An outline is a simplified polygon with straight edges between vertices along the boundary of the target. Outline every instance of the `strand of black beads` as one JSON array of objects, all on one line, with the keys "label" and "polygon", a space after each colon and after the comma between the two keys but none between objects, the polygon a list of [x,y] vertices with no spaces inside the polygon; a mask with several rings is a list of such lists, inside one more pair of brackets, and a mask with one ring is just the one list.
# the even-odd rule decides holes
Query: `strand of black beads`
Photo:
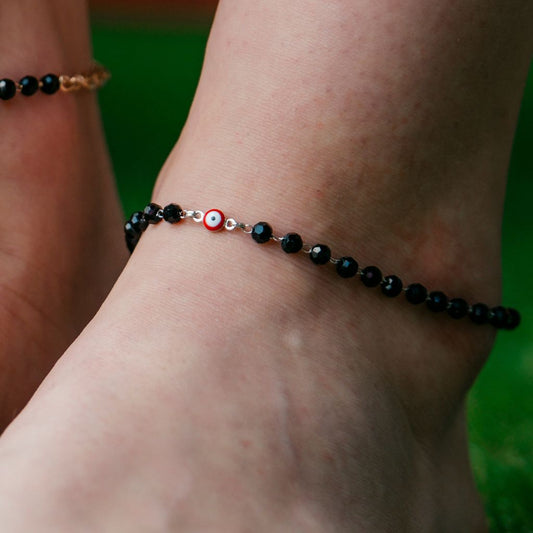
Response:
[{"label": "strand of black beads", "polygon": [[[441,291],[428,292],[425,286],[419,283],[413,283],[404,288],[402,280],[396,275],[383,276],[379,268],[375,266],[368,266],[360,270],[357,262],[352,256],[344,256],[338,259],[332,259],[330,248],[326,244],[305,245],[300,235],[296,233],[288,233],[282,237],[274,237],[272,227],[267,222],[259,222],[253,226],[236,222],[230,229],[238,227],[251,234],[254,241],[262,245],[272,240],[280,243],[283,251],[290,254],[297,253],[303,250],[308,253],[313,264],[323,265],[329,262],[334,263],[338,275],[343,278],[351,278],[359,274],[362,283],[367,287],[381,286],[381,292],[388,297],[395,297],[404,292],[409,303],[419,305],[425,302],[429,310],[436,313],[446,312],[452,319],[460,319],[468,316],[473,324],[490,324],[498,329],[514,330],[521,322],[521,315],[516,309],[499,306],[489,308],[486,304],[477,303],[470,306],[463,298],[449,298]],[[149,224],[157,224],[164,220],[173,225],[185,218],[189,218],[191,212],[186,212],[177,204],[169,204],[163,208],[159,204],[149,203],[142,212],[134,212],[124,226],[126,242],[131,253]],[[6,85],[4,80],[0,80],[0,96]]]},{"label": "strand of black beads", "polygon": [[132,214],[124,226],[125,236],[126,243],[129,251],[132,253],[139,241],[142,234],[148,226],[148,222],[145,218],[143,212],[137,211]]},{"label": "strand of black beads", "polygon": [[[130,253],[132,253],[139,241],[142,234],[147,228],[149,224],[158,224],[164,217],[164,211],[160,205],[154,203],[150,203],[144,208],[143,212],[138,211],[133,213],[125,224],[124,227],[126,243]],[[175,206],[179,209],[179,206]]]},{"label": "strand of black beads", "polygon": [[17,83],[10,79],[6,78],[0,80],[0,99],[4,100],[8,100],[14,97],[18,89],[24,96],[30,96],[34,94],[40,89],[44,94],[51,95],[55,93],[59,90],[61,85],[59,77],[54,74],[47,74],[39,80],[33,76],[25,76]]}]

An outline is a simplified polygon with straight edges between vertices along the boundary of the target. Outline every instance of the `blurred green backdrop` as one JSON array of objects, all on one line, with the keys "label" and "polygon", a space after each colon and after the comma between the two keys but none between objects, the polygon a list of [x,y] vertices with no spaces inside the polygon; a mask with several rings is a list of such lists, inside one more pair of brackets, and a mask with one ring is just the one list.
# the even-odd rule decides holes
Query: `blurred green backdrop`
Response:
[{"label": "blurred green backdrop", "polygon": [[[523,324],[516,332],[500,334],[494,351],[470,397],[470,435],[472,455],[477,482],[484,497],[493,531],[520,533],[533,532],[533,393],[531,386],[533,375],[533,278],[531,274],[533,259],[533,218],[530,205],[533,198],[533,76],[531,76],[521,114],[512,160],[504,226],[504,301],[522,310]],[[210,21],[187,23],[138,24],[133,21],[107,21],[100,17],[93,24],[95,57],[112,70],[113,79],[100,94],[104,123],[124,208],[128,214],[146,203],[156,176],[178,136],[185,121],[199,75]]]}]

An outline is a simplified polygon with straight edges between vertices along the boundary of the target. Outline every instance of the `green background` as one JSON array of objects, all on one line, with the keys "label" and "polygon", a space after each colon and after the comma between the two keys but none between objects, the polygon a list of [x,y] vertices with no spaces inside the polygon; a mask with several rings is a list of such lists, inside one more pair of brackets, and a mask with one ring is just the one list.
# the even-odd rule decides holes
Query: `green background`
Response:
[{"label": "green background", "polygon": [[[523,104],[512,158],[504,227],[504,301],[522,310],[523,325],[513,333],[504,332],[499,335],[494,352],[471,393],[469,414],[471,451],[476,479],[485,500],[493,531],[533,532],[533,393],[531,389],[533,374],[533,279],[531,275],[531,264],[533,260],[533,218],[531,212],[533,193],[533,158],[530,153],[533,142],[533,75],[530,81]],[[200,71],[208,30],[208,24],[162,25],[149,27],[100,20],[93,23],[95,57],[112,70],[113,78],[100,95],[105,128],[125,211],[129,214],[147,202],[156,176],[178,136],[186,118]]]}]

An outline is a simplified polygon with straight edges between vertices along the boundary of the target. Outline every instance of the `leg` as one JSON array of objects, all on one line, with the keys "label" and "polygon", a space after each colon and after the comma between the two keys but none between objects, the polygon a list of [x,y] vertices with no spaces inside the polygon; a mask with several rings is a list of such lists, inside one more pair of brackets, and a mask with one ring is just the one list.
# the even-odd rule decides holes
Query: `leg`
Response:
[{"label": "leg", "polygon": [[[5,435],[0,446],[2,516],[16,524],[38,520],[60,529],[76,522],[118,529],[216,530],[321,531],[482,530],[483,516],[469,471],[464,422],[464,396],[490,350],[494,332],[411,308],[403,301],[387,301],[357,284],[343,282],[303,258],[289,258],[229,234],[211,235],[193,226],[150,228],[99,314],[48,378],[33,401]],[[507,159],[532,43],[526,34],[533,12],[528,2],[430,5],[424,2],[299,2],[222,0],[212,32],[204,70],[188,124],[162,172],[153,199],[161,203],[177,201],[194,208],[218,207],[249,222],[266,219],[281,231],[298,230],[311,242],[327,239],[334,250],[357,254],[358,261],[450,293],[495,304],[499,301],[499,230]],[[47,482],[47,497],[24,490],[31,478],[35,487]],[[21,497],[32,512],[20,518]]]},{"label": "leg", "polygon": [[[58,357],[73,340],[100,305],[121,265],[123,257],[118,248],[121,237],[117,226],[120,216],[94,95],[80,92],[75,94],[36,95],[29,97],[18,95],[12,100],[0,102],[0,110],[4,133],[0,147],[2,170],[0,174],[0,209],[3,214],[0,244],[0,339],[0,433],[23,407]],[[89,67],[91,59],[85,4],[81,1],[25,1],[4,4],[0,9],[0,43],[2,47],[1,76],[17,80],[28,74],[41,76],[47,73],[74,73]]]}]

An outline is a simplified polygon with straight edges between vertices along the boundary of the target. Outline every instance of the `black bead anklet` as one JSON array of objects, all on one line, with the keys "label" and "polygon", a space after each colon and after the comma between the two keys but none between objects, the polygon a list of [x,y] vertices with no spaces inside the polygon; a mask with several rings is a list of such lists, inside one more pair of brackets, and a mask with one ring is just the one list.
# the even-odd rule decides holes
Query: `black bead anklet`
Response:
[{"label": "black bead anklet", "polygon": [[279,242],[283,251],[287,253],[297,253],[301,251],[308,254],[312,262],[318,265],[329,263],[334,264],[338,275],[343,278],[351,278],[357,276],[366,287],[381,287],[381,292],[388,297],[395,297],[404,292],[408,302],[415,305],[426,303],[427,308],[433,312],[437,313],[446,311],[451,318],[458,319],[468,316],[474,324],[490,324],[499,329],[513,330],[520,324],[520,313],[514,309],[500,306],[490,308],[482,302],[470,305],[462,298],[449,298],[441,291],[429,291],[421,284],[413,283],[405,287],[399,277],[395,275],[383,276],[379,268],[370,266],[360,269],[358,263],[353,257],[347,256],[336,258],[332,257],[330,248],[324,244],[306,245],[298,233],[288,233],[283,236],[275,236],[271,226],[265,222],[259,222],[253,225],[238,222],[232,218],[226,218],[223,212],[217,209],[212,209],[206,212],[195,210],[185,210],[176,204],[170,204],[164,207],[151,202],[144,210],[133,213],[124,226],[126,242],[131,253],[149,224],[157,224],[163,220],[175,225],[185,219],[190,219],[197,223],[202,223],[205,228],[213,232],[221,230],[232,231],[238,229],[251,236],[255,242],[262,244],[272,241]]},{"label": "black bead anklet", "polygon": [[110,77],[109,71],[100,65],[95,64],[88,72],[72,75],[65,75],[47,74],[39,79],[31,75],[25,76],[17,82],[7,78],[0,79],[0,99],[4,100],[8,100],[14,97],[18,92],[25,96],[30,96],[35,94],[39,89],[43,94],[51,95],[60,90],[64,92],[76,91],[81,89],[90,90],[96,90],[100,88],[107,82]]}]

